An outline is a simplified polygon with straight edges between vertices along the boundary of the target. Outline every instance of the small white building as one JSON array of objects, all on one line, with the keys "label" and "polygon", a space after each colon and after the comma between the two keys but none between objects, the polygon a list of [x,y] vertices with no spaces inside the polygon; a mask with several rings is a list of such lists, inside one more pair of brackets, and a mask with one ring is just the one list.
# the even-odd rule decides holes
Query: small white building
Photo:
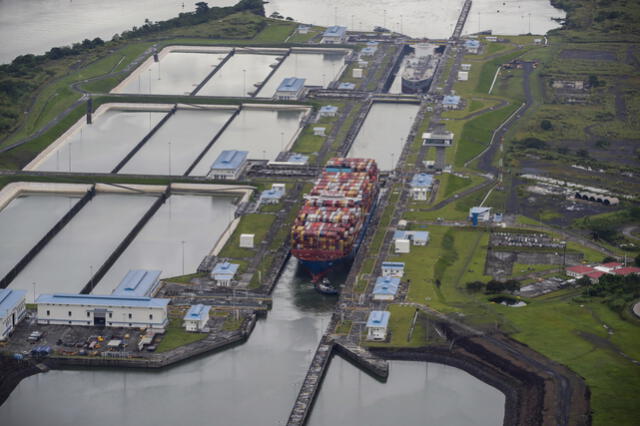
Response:
[{"label": "small white building", "polygon": [[442,104],[444,109],[450,110],[457,109],[460,105],[461,98],[457,95],[448,95],[443,98]]},{"label": "small white building", "polygon": [[325,136],[325,132],[326,128],[324,127],[314,127],[313,130],[313,135],[316,136]]},{"label": "small white building", "polygon": [[398,291],[400,284],[400,279],[395,277],[383,276],[377,278],[374,288],[372,293],[374,301],[393,301]]},{"label": "small white building", "polygon": [[367,330],[367,340],[376,341],[383,341],[386,339],[388,328],[388,324],[390,317],[390,312],[386,311],[372,311],[369,315],[366,326]]},{"label": "small white building", "polygon": [[404,219],[402,219],[398,221],[397,229],[404,230],[408,225],[408,221]]},{"label": "small white building", "polygon": [[464,71],[470,71],[472,65],[467,63],[464,63],[460,65],[461,70]]},{"label": "small white building", "polygon": [[410,242],[416,246],[426,246],[429,240],[429,231],[403,231],[399,230],[395,232],[393,238],[396,241],[406,240]]},{"label": "small white building", "polygon": [[457,77],[459,81],[468,81],[469,77],[469,72],[467,71],[458,71],[458,77]]},{"label": "small white building", "polygon": [[183,325],[187,331],[196,332],[200,332],[205,331],[209,318],[209,314],[211,306],[200,304],[195,304],[197,305],[192,305],[188,311],[185,315],[183,319]]},{"label": "small white building", "polygon": [[216,285],[226,287],[230,286],[233,279],[240,265],[231,263],[225,261],[217,263],[211,273],[211,277],[216,281]]},{"label": "small white building", "polygon": [[239,247],[242,248],[250,248],[250,249],[254,248],[254,242],[255,234],[250,234],[244,233],[246,234],[241,234],[239,240]]},{"label": "small white building", "polygon": [[353,78],[357,78],[359,79],[363,77],[363,69],[359,68],[355,68],[352,70],[352,74]]},{"label": "small white building", "polygon": [[213,179],[236,180],[238,179],[246,167],[247,161],[248,151],[230,150],[223,150],[212,165],[208,176]]},{"label": "small white building", "polygon": [[259,200],[259,205],[266,204],[277,204],[285,194],[285,184],[273,184],[271,189],[265,190],[261,193]]},{"label": "small white building", "polygon": [[277,100],[299,100],[302,96],[304,92],[305,86],[305,78],[290,77],[284,79],[278,87],[273,97]]},{"label": "small white building", "polygon": [[464,44],[466,51],[472,54],[478,54],[481,46],[480,42],[477,40],[466,40]]},{"label": "small white building", "polygon": [[0,289],[0,341],[5,340],[13,331],[15,327],[24,317],[26,313],[26,308],[25,301],[27,290]]},{"label": "small white building", "polygon": [[399,239],[394,239],[394,252],[397,254],[401,254],[410,253],[410,240],[405,238],[397,238]]},{"label": "small white building", "polygon": [[329,26],[323,34],[321,41],[321,43],[326,44],[341,44],[345,42],[347,34],[347,28],[342,26]]},{"label": "small white building", "polygon": [[468,219],[475,224],[479,222],[487,222],[491,220],[491,207],[483,207],[475,206],[477,207],[472,207],[469,211]]},{"label": "small white building", "polygon": [[338,84],[338,90],[354,90],[356,85],[354,83],[348,82],[343,82]]},{"label": "small white building", "polygon": [[424,173],[420,173],[414,175],[410,184],[410,189],[413,200],[427,200],[427,194],[431,189],[433,182],[433,175],[428,174]]},{"label": "small white building", "polygon": [[404,274],[405,264],[404,262],[383,262],[381,268],[382,272],[382,276],[389,277],[402,278]]},{"label": "small white building", "polygon": [[486,41],[491,42],[497,42],[498,39],[497,36],[486,36],[485,39]]},{"label": "small white building", "polygon": [[300,34],[308,34],[311,28],[309,25],[302,25],[304,24],[297,26],[297,32]]},{"label": "small white building", "polygon": [[427,132],[423,133],[422,137],[424,146],[445,147],[451,146],[454,138],[454,134],[449,131],[445,131],[441,132]]},{"label": "small white building", "polygon": [[170,299],[131,296],[107,295],[57,294],[42,294],[36,299],[37,309],[37,324],[50,324],[88,326],[101,326],[134,328],[150,328],[163,331],[168,323],[167,309]]},{"label": "small white building", "polygon": [[338,107],[337,106],[329,105],[324,105],[326,106],[322,106],[319,110],[318,116],[322,118],[323,117],[335,117],[338,111]]}]

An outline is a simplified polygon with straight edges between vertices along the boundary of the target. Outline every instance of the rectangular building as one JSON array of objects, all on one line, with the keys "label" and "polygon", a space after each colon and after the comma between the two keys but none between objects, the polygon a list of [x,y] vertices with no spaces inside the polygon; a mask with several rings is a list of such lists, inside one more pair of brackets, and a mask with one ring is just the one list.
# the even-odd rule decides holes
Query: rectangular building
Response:
[{"label": "rectangular building", "polygon": [[377,278],[373,291],[373,300],[380,301],[393,301],[396,295],[399,288],[400,282],[400,278],[386,276],[382,276]]},{"label": "rectangular building", "polygon": [[211,277],[216,281],[216,285],[226,287],[230,286],[233,279],[239,267],[239,264],[230,263],[225,261],[223,262],[217,263],[211,273]]},{"label": "rectangular building", "polygon": [[183,325],[187,331],[198,332],[204,331],[208,322],[209,318],[209,314],[211,306],[200,304],[192,305],[186,314],[183,319]]},{"label": "rectangular building", "polygon": [[277,100],[299,100],[302,96],[304,92],[304,85],[306,80],[303,78],[290,77],[284,79],[278,87],[273,97]]},{"label": "rectangular building", "polygon": [[321,43],[326,44],[341,44],[345,42],[347,33],[347,28],[342,26],[330,26],[324,31],[322,38]]},{"label": "rectangular building", "polygon": [[424,146],[444,147],[451,146],[452,142],[454,138],[454,134],[448,130],[443,132],[427,132],[423,133],[422,137]]},{"label": "rectangular building", "polygon": [[489,222],[491,219],[491,207],[482,207],[476,206],[478,207],[473,207],[469,210],[469,214],[468,218],[475,226],[479,222]]},{"label": "rectangular building", "polygon": [[404,274],[405,262],[383,262],[381,268],[383,277],[389,277],[402,278]]},{"label": "rectangular building", "polygon": [[414,175],[410,183],[410,189],[413,200],[427,200],[427,194],[431,189],[433,181],[433,176],[425,173],[420,173]]},{"label": "rectangular building", "polygon": [[459,107],[461,98],[457,95],[448,95],[443,98],[442,104],[444,108],[449,110],[456,109]]},{"label": "rectangular building", "polygon": [[429,239],[429,231],[403,231],[397,230],[399,231],[395,231],[393,239],[397,241],[398,240],[406,239],[413,243],[413,245],[418,246],[424,246],[428,243]]},{"label": "rectangular building", "polygon": [[245,169],[247,162],[248,151],[230,150],[223,150],[212,165],[208,176],[214,179],[233,180],[237,180]]},{"label": "rectangular building", "polygon": [[158,289],[160,283],[159,279],[161,272],[160,270],[129,270],[119,285],[112,293],[114,295],[125,296],[148,297],[153,297]]},{"label": "rectangular building", "polygon": [[16,325],[23,319],[26,314],[26,306],[25,304],[26,290],[0,289],[0,341],[6,339],[13,331]]},{"label": "rectangular building", "polygon": [[372,311],[369,315],[366,326],[367,330],[367,340],[382,341],[386,339],[388,327],[388,323],[390,318],[390,312],[386,311]]},{"label": "rectangular building", "polygon": [[164,330],[168,324],[167,307],[171,300],[156,298],[131,296],[64,294],[58,293],[54,294],[42,294],[36,299],[37,309],[37,320],[39,324],[45,324],[122,327],[149,328]]}]

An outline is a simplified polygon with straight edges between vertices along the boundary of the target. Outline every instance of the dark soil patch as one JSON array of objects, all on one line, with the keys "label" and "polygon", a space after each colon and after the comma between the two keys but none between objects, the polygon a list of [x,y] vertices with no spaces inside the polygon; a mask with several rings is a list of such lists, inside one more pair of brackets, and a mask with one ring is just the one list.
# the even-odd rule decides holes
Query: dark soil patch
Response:
[{"label": "dark soil patch", "polygon": [[633,167],[637,167],[639,161],[635,150],[640,146],[640,140],[626,139],[618,139],[600,138],[594,137],[594,139],[589,141],[581,140],[560,140],[548,142],[553,151],[561,147],[568,148],[573,152],[583,149],[588,151],[590,157],[605,163],[610,163],[613,165],[623,165]]},{"label": "dark soil patch", "polygon": [[565,49],[560,54],[561,59],[595,60],[610,61],[617,61],[617,55],[613,52],[594,50],[572,49]]}]

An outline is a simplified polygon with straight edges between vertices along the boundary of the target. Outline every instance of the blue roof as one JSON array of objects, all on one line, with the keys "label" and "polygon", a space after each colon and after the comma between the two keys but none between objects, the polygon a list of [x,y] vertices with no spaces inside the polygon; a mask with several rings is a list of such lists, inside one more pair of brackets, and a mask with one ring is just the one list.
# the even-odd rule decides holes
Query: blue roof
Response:
[{"label": "blue roof", "polygon": [[106,306],[129,307],[157,308],[166,307],[169,303],[171,299],[166,299],[145,297],[110,295],[93,295],[71,294],[56,293],[54,294],[41,294],[36,301],[37,304],[55,304],[78,305],[91,305]]},{"label": "blue roof", "polygon": [[391,295],[395,296],[398,290],[400,283],[400,279],[395,277],[377,277],[373,292],[374,295]]},{"label": "blue roof", "polygon": [[460,101],[460,96],[456,95],[448,95],[443,97],[443,104],[446,105],[458,105]]},{"label": "blue roof", "polygon": [[366,47],[362,49],[360,53],[363,54],[367,55],[371,55],[374,54],[377,49],[376,47]]},{"label": "blue roof", "polygon": [[481,214],[490,211],[491,208],[489,207],[472,207],[470,210],[470,214],[476,213]]},{"label": "blue roof", "polygon": [[160,270],[129,270],[119,285],[112,293],[113,295],[134,296],[142,297],[145,296],[149,296],[158,282],[161,272]]},{"label": "blue roof", "polygon": [[398,230],[394,232],[393,239],[411,239],[415,241],[427,241],[429,237],[429,232],[425,231],[404,231]]},{"label": "blue roof", "polygon": [[199,321],[205,318],[208,318],[211,307],[212,306],[200,304],[195,304],[197,305],[192,305],[188,311],[185,315],[183,319],[186,320],[197,320]]},{"label": "blue roof", "polygon": [[323,36],[327,37],[342,37],[346,34],[347,28],[342,26],[331,26],[327,28],[323,34]]},{"label": "blue roof", "polygon": [[367,46],[378,46],[379,43],[375,41],[369,41],[365,44],[367,44]]},{"label": "blue roof", "polygon": [[211,274],[214,276],[214,279],[229,279],[233,277],[239,268],[239,264],[230,263],[225,261],[226,262],[220,262],[216,264]]},{"label": "blue roof", "polygon": [[465,47],[472,48],[476,48],[480,46],[480,42],[477,40],[466,40],[465,43]]},{"label": "blue roof", "polygon": [[433,175],[428,174],[424,173],[420,173],[414,175],[410,184],[411,188],[425,187],[429,187],[432,185],[433,181]]},{"label": "blue roof", "polygon": [[25,298],[27,291],[25,290],[4,289],[0,289],[0,317],[4,317],[6,311],[11,311]]},{"label": "blue roof", "polygon": [[309,161],[309,157],[310,156],[297,153],[292,153],[288,158],[287,162],[298,164],[305,164]]},{"label": "blue roof", "polygon": [[279,92],[292,92],[296,93],[301,90],[304,86],[305,80],[304,78],[290,77],[284,79],[278,87],[277,90]]},{"label": "blue roof", "polygon": [[320,113],[334,113],[338,111],[338,107],[337,106],[327,105],[326,106],[322,106],[320,109]]},{"label": "blue roof", "polygon": [[403,268],[405,267],[405,263],[403,262],[383,262],[382,265],[383,268],[387,267],[388,268],[392,268],[390,267],[397,268]]},{"label": "blue roof", "polygon": [[355,89],[355,85],[354,83],[344,82],[339,84],[338,89],[345,90],[351,90]]},{"label": "blue roof", "polygon": [[274,188],[262,191],[260,198],[263,199],[280,199],[284,194],[284,192],[280,190],[274,189],[272,189]]},{"label": "blue roof", "polygon": [[368,320],[366,326],[369,327],[387,327],[390,316],[390,312],[386,311],[372,311],[369,315]]},{"label": "blue roof", "polygon": [[214,162],[211,167],[211,169],[223,169],[234,170],[241,166],[244,161],[248,155],[248,151],[229,150],[223,150]]}]

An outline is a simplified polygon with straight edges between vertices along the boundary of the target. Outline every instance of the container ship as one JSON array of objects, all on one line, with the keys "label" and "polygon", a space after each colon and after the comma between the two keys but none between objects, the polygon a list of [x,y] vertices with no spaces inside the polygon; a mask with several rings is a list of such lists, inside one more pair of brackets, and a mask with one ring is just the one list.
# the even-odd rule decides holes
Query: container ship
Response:
[{"label": "container ship", "polygon": [[414,52],[406,57],[404,61],[404,70],[402,74],[402,93],[412,94],[421,92],[425,92],[429,89],[439,61],[439,56],[436,54],[437,46],[432,44],[424,43],[414,45]]},{"label": "container ship", "polygon": [[378,170],[375,160],[354,158],[332,158],[328,162],[310,192],[305,197],[305,201],[294,222],[291,232],[291,252],[312,276],[312,280],[315,284],[329,271],[340,264],[353,258],[361,243],[376,205],[378,196]]}]

